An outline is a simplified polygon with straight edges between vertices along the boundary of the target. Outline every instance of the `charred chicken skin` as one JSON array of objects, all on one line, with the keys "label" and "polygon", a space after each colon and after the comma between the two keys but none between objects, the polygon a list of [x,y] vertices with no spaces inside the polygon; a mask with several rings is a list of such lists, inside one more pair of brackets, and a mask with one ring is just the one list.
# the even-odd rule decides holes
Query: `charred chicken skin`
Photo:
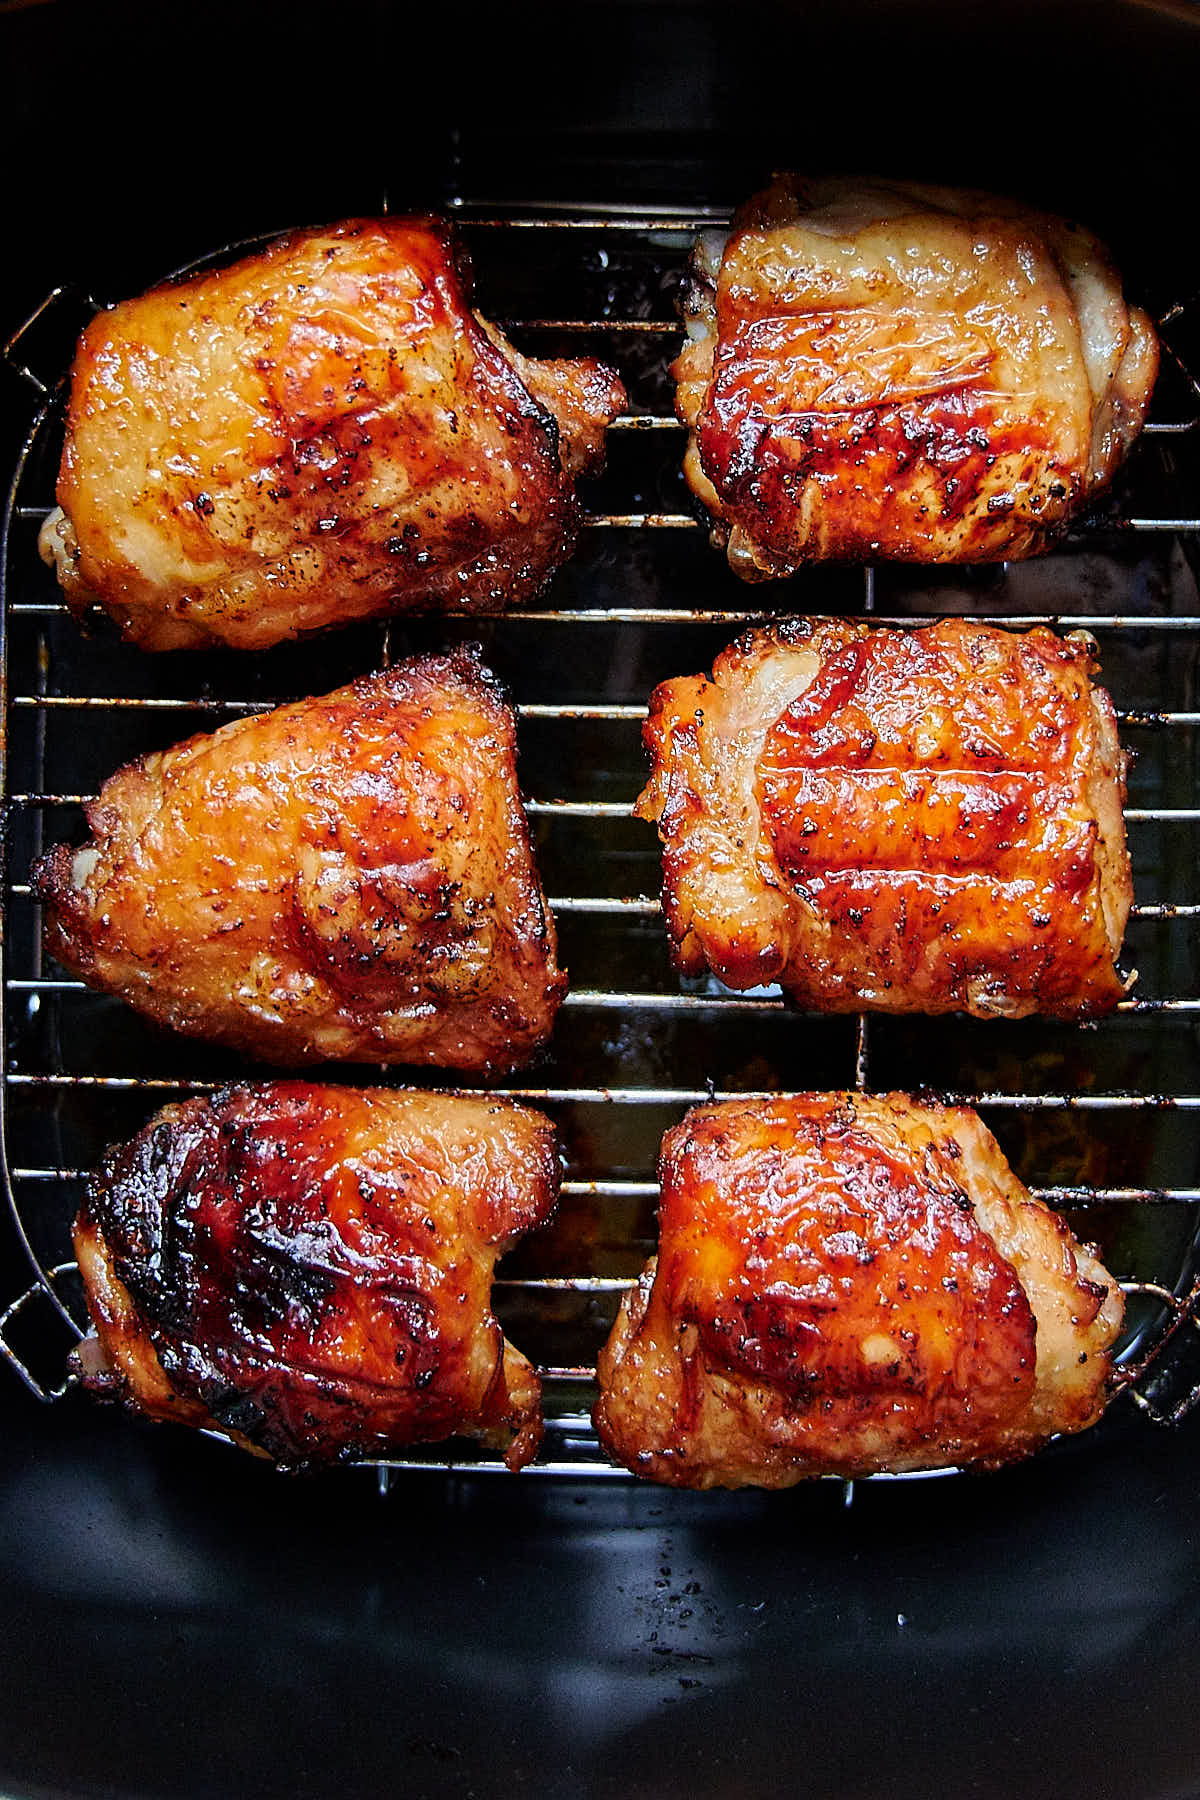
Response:
[{"label": "charred chicken skin", "polygon": [[812,1475],[853,1476],[962,1465],[995,1466],[1027,1455],[1055,1434],[1081,1431],[1103,1411],[1112,1347],[1124,1318],[1121,1292],[1091,1251],[1077,1244],[1062,1219],[1028,1194],[975,1114],[892,1095],[827,1094],[702,1106],[666,1135],[662,1146],[658,1254],[626,1296],[599,1362],[598,1433],[613,1458],[649,1479],[686,1487],[785,1487]]},{"label": "charred chicken skin", "polygon": [[480,1073],[526,1063],[548,1036],[567,981],[556,962],[556,932],[541,889],[516,781],[514,714],[473,652],[414,658],[333,693],[244,719],[129,765],[112,777],[86,811],[92,839],[79,850],[61,844],[34,866],[32,887],[45,906],[48,953],[94,988],[117,995],[158,1023],[287,1067],[327,1059],[442,1065]]},{"label": "charred chicken skin", "polygon": [[223,644],[254,650],[327,626],[404,609],[493,612],[535,593],[573,548],[580,522],[574,480],[602,466],[605,428],[626,402],[615,372],[591,360],[538,362],[521,355],[471,307],[469,262],[447,221],[423,216],[359,220],[293,234],[232,266],[161,287],[100,314],[83,333],[74,363],[57,500],[40,540],[73,609],[104,606],[127,637],[149,651]]},{"label": "charred chicken skin", "polygon": [[504,1337],[489,1305],[497,1255],[553,1210],[559,1181],[554,1131],[544,1116],[512,1103],[406,1090],[358,1089],[280,1082],[235,1088],[166,1108],[135,1138],[110,1150],[90,1185],[73,1233],[93,1329],[73,1355],[86,1386],[153,1418],[215,1429],[286,1466],[318,1464],[461,1434],[477,1436],[517,1470],[535,1455],[541,1436],[540,1382],[533,1367]]},{"label": "charred chicken skin", "polygon": [[676,968],[690,975],[709,969],[735,990],[778,981],[795,1004],[823,1011],[965,1012],[978,1016],[1085,1018],[1111,1010],[1128,986],[1115,967],[1133,895],[1123,819],[1125,762],[1108,693],[1093,683],[1093,647],[1082,635],[1061,639],[1042,627],[1021,634],[955,619],[907,632],[840,620],[793,621],[747,634],[718,657],[711,675],[667,681],[653,694],[644,734],[653,769],[635,811],[658,825],[663,848],[663,905]]},{"label": "charred chicken skin", "polygon": [[1042,552],[1109,480],[1141,428],[1157,372],[1158,338],[1145,312],[1127,305],[1104,248],[1083,228],[991,195],[935,186],[782,176],[737,212],[728,238],[706,233],[696,245],[683,307],[689,342],[675,364],[678,414],[690,431],[684,470],[737,574],[750,580],[782,576],[815,559],[976,562],[1027,557]]}]

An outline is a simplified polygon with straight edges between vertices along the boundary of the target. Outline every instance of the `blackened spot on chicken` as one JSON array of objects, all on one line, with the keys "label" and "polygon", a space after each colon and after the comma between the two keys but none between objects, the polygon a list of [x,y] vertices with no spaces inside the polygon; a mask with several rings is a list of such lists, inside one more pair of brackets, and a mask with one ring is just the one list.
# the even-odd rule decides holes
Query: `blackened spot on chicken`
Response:
[{"label": "blackened spot on chicken", "polygon": [[[200,1384],[203,1400],[215,1423],[225,1430],[239,1433],[253,1442],[262,1442],[264,1430],[269,1424],[270,1414],[253,1396],[216,1380]],[[289,1449],[293,1448],[289,1437],[286,1444]]]}]

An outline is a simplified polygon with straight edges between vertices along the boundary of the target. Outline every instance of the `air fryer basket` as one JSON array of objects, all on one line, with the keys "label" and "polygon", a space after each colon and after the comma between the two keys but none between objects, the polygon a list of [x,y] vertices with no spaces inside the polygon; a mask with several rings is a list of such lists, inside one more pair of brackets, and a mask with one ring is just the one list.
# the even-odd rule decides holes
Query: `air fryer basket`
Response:
[{"label": "air fryer basket", "polygon": [[[33,425],[18,462],[4,544],[7,861],[5,884],[3,1122],[6,1183],[36,1279],[0,1320],[5,1356],[41,1399],[63,1392],[61,1368],[31,1365],[19,1347],[36,1301],[74,1332],[84,1316],[70,1259],[69,1227],[84,1178],[110,1140],[135,1130],[159,1104],[259,1072],[243,1060],[155,1030],[43,959],[28,866],[47,844],[81,832],[80,804],[120,762],[247,712],[330,687],[417,648],[474,639],[518,707],[521,782],[571,984],[548,1058],[499,1090],[537,1103],[556,1119],[567,1154],[559,1217],[503,1264],[497,1293],[502,1322],[542,1369],[548,1427],[541,1472],[613,1474],[589,1426],[595,1356],[621,1293],[653,1250],[656,1146],[686,1107],[712,1097],[816,1088],[926,1088],[978,1107],[1027,1184],[1098,1245],[1129,1296],[1117,1391],[1157,1422],[1179,1419],[1200,1393],[1193,1356],[1200,1190],[1194,1114],[1200,1107],[1196,946],[1200,609],[1191,557],[1199,532],[1200,396],[1186,357],[1196,312],[1185,295],[1163,304],[1150,270],[1126,269],[1127,285],[1156,305],[1168,347],[1149,427],[1113,490],[1052,557],[1005,566],[930,571],[900,566],[814,569],[769,589],[741,587],[726,569],[684,485],[668,365],[681,340],[675,294],[694,233],[727,215],[720,201],[507,203],[460,154],[443,196],[474,258],[477,302],[531,353],[600,355],[621,368],[631,402],[610,433],[607,473],[590,487],[582,545],[538,603],[496,620],[395,619],[249,657],[226,651],[154,657],[122,645],[104,621],[81,630],[36,554],[36,534],[51,505],[61,439],[65,360],[82,318],[114,295],[57,287],[7,346],[6,361],[31,394]],[[655,682],[702,668],[746,624],[781,613],[847,612],[901,625],[957,612],[1020,628],[1036,621],[1093,634],[1133,761],[1127,813],[1137,896],[1124,954],[1138,985],[1100,1026],[798,1015],[774,993],[731,995],[712,979],[679,981],[670,970],[659,906],[657,837],[630,812],[646,768],[639,730]],[[388,1462],[387,1471],[429,1463],[504,1469],[458,1445]],[[378,1069],[333,1070],[333,1079],[379,1080]],[[202,266],[245,249],[203,246]]]},{"label": "air fryer basket", "polygon": [[[849,0],[837,7],[629,0],[448,15],[372,0],[325,8],[47,1],[0,7],[0,111],[9,231],[0,338],[38,311],[0,366],[4,466],[17,477],[5,544],[4,1148],[16,1211],[0,1225],[0,1370],[0,1788],[59,1800],[515,1795],[734,1800],[797,1791],[844,1800],[924,1800],[931,1793],[1173,1799],[1200,1792],[1194,1713],[1200,1677],[1200,1409],[1183,1418],[1200,1375],[1192,1310],[1200,1204],[1197,1019],[1198,429],[1200,246],[1189,226],[1200,13],[1186,2],[953,6],[929,0]],[[205,1437],[125,1419],[60,1386],[80,1304],[66,1234],[84,1168],[164,1101],[249,1067],[155,1032],[42,963],[26,879],[39,845],[79,829],[78,797],[128,756],[421,648],[474,636],[520,706],[520,773],[574,988],[547,1062],[510,1085],[537,1096],[562,1126],[570,1163],[559,1223],[507,1262],[498,1296],[509,1331],[547,1367],[552,1430],[534,1472],[479,1476],[462,1451],[295,1481]],[[33,544],[52,490],[63,370],[88,309],[244,239],[384,206],[452,208],[475,254],[477,303],[531,350],[602,348],[628,375],[635,419],[616,430],[579,554],[521,615],[461,630],[433,617],[338,633],[262,656],[143,657],[67,618]],[[654,833],[627,816],[644,771],[638,720],[656,679],[698,668],[756,615],[841,610],[904,621],[949,612],[1091,629],[1135,764],[1129,798],[1137,909],[1127,941],[1137,1003],[1093,1028],[794,1016],[772,1000],[682,987],[666,965]],[[856,1083],[973,1095],[1021,1174],[1103,1247],[1133,1292],[1122,1391],[1096,1430],[995,1475],[696,1496],[608,1478],[587,1424],[591,1360],[619,1293],[654,1240],[653,1155],[661,1132],[695,1096]],[[1082,217],[1103,234],[1170,346],[1148,434],[1104,506],[1047,559],[997,569],[814,571],[766,591],[741,588],[707,541],[682,487],[666,382],[677,275],[691,234],[779,166],[893,170],[999,187]]]}]

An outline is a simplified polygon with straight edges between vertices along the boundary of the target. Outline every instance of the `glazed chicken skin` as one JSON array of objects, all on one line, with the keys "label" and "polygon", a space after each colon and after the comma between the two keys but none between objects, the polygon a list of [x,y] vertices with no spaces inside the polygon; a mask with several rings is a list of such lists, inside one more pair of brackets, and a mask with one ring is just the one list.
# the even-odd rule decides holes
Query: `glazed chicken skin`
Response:
[{"label": "glazed chicken skin", "polygon": [[539,362],[522,356],[471,307],[469,262],[448,221],[419,217],[356,220],[290,235],[233,266],[163,286],[100,314],[82,334],[73,369],[56,509],[42,530],[41,545],[75,611],[101,604],[133,642],[154,651],[222,644],[253,651],[316,629],[404,609],[491,613],[534,594],[574,548],[580,520],[574,480],[602,466],[606,427],[626,403],[615,372],[592,360]]},{"label": "glazed chicken skin", "polygon": [[1133,895],[1123,816],[1125,762],[1108,693],[1093,682],[1093,646],[1082,634],[1063,639],[1041,627],[1019,634],[956,618],[908,631],[828,619],[792,621],[746,634],[717,658],[711,675],[670,680],[654,691],[644,732],[653,770],[634,811],[657,824],[663,848],[663,906],[675,968],[689,975],[709,970],[734,990],[778,982],[794,1004],[821,1011],[964,1012],[980,1017],[1087,1019],[1115,1007],[1129,985],[1115,967]]},{"label": "glazed chicken skin", "polygon": [[93,1329],[73,1354],[85,1386],[155,1419],[213,1428],[284,1466],[316,1465],[467,1433],[502,1453],[513,1470],[532,1460],[541,1438],[540,1384],[534,1368],[504,1337],[489,1305],[497,1255],[553,1211],[559,1180],[554,1130],[546,1117],[510,1102],[404,1090],[340,1088],[295,1081],[239,1086],[166,1108],[133,1139],[110,1150],[91,1181],[73,1233]]},{"label": "glazed chicken skin", "polygon": [[728,236],[706,232],[695,247],[682,307],[689,341],[674,365],[678,415],[690,430],[684,470],[737,574],[748,580],[785,576],[816,559],[959,563],[1024,558],[1044,551],[1109,480],[1142,427],[1157,372],[1158,338],[1146,313],[1127,304],[1104,247],[1085,228],[978,191],[854,179],[805,180],[787,173],[739,209]]},{"label": "glazed chicken skin", "polygon": [[116,773],[86,810],[91,840],[78,850],[62,844],[35,865],[31,885],[46,908],[45,949],[90,986],[119,996],[153,1021],[286,1067],[329,1059],[447,1066],[476,1073],[526,1063],[549,1035],[567,980],[557,966],[555,925],[544,901],[517,786],[514,714],[476,653],[417,657],[330,694],[243,719],[132,764]]},{"label": "glazed chicken skin", "polygon": [[837,1093],[709,1105],[692,1112],[662,1140],[658,1254],[626,1295],[598,1365],[597,1431],[614,1460],[652,1480],[685,1487],[786,1487],[813,1475],[855,1476],[955,1466],[996,1466],[1028,1455],[1055,1434],[1082,1431],[1104,1410],[1111,1350],[1124,1318],[1120,1290],[1091,1251],[1078,1245],[1063,1220],[1029,1195],[974,1112],[890,1096]]}]

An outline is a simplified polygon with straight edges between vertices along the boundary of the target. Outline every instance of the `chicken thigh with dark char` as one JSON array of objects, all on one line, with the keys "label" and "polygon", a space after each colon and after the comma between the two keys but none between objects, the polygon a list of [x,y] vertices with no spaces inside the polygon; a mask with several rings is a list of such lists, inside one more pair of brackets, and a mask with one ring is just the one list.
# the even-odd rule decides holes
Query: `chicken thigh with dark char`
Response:
[{"label": "chicken thigh with dark char", "polygon": [[93,1328],[73,1356],[86,1387],[155,1419],[218,1429],[242,1445],[292,1467],[397,1451],[403,1445],[473,1435],[518,1468],[535,1456],[542,1430],[539,1379],[525,1357],[505,1340],[489,1305],[496,1256],[551,1214],[560,1183],[555,1133],[543,1115],[507,1101],[398,1089],[352,1089],[291,1081],[233,1088],[166,1108],[129,1142],[111,1148],[89,1186],[73,1235]]}]

